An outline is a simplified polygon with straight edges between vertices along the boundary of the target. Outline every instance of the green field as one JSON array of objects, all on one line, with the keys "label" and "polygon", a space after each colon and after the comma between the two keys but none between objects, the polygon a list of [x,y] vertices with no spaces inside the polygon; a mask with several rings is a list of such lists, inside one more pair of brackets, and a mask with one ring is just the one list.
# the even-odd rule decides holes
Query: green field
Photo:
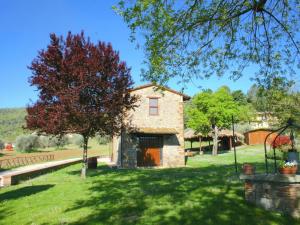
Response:
[{"label": "green field", "polygon": [[[217,224],[240,225],[299,224],[300,222],[274,212],[270,212],[246,203],[243,197],[243,183],[238,180],[234,172],[232,151],[215,156],[205,155],[193,157],[188,160],[188,166],[184,168],[162,169],[139,169],[133,170],[119,169],[110,169],[104,166],[99,166],[97,170],[90,171],[87,180],[81,180],[79,176],[80,170],[80,164],[71,166],[24,182],[18,185],[6,188],[0,189],[0,224],[116,224],[120,225],[129,224],[191,224],[200,224],[204,225]],[[254,162],[259,168],[263,168],[263,152],[261,147],[239,148],[238,153],[239,163],[246,162]]]},{"label": "green field", "polygon": [[21,135],[27,132],[21,127],[25,125],[25,120],[26,112],[25,108],[10,108],[8,109],[0,109],[0,140],[2,140],[6,142],[13,142],[17,136]]}]

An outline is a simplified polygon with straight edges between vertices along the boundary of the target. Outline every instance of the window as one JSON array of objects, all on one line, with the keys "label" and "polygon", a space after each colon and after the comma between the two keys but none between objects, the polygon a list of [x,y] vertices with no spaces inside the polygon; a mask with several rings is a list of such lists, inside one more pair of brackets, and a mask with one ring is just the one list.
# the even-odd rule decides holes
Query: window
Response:
[{"label": "window", "polygon": [[149,115],[158,115],[158,98],[149,98]]}]

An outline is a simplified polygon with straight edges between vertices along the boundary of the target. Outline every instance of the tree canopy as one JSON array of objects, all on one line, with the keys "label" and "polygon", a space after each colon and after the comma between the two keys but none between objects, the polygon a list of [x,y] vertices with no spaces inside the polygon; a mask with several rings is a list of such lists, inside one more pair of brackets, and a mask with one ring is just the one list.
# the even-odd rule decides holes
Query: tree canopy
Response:
[{"label": "tree canopy", "polygon": [[123,61],[120,61],[118,52],[114,51],[111,45],[101,42],[95,44],[85,37],[83,33],[74,35],[69,32],[66,38],[56,36],[55,34],[50,34],[50,43],[45,50],[41,50],[33,61],[29,68],[32,72],[30,79],[30,84],[38,89],[39,96],[38,100],[27,108],[28,115],[26,116],[27,128],[38,132],[62,136],[67,133],[77,133],[82,135],[84,139],[84,166],[83,175],[85,175],[88,139],[98,134],[103,135],[112,135],[121,131],[121,127],[126,126],[124,119],[127,111],[133,108],[136,98],[129,93],[133,83],[131,79],[130,70]]},{"label": "tree canopy", "polygon": [[142,0],[128,1],[120,0],[115,9],[124,19],[132,31],[132,38],[136,38],[136,33],[141,33],[144,37],[144,42],[147,68],[143,71],[145,78],[153,81],[166,82],[170,77],[179,76],[188,79],[193,76],[198,78],[208,77],[212,75],[222,76],[228,70],[232,79],[237,79],[242,76],[243,70],[249,66],[257,65],[258,69],[252,77],[262,84],[269,84],[274,77],[287,77],[295,75],[295,68],[300,66],[299,53],[300,46],[299,41],[300,15],[299,0],[292,0],[288,1],[282,0],[235,0],[231,1],[221,0],[204,1],[198,0]]},{"label": "tree canopy", "polygon": [[262,86],[254,85],[249,89],[248,94],[249,101],[250,101],[257,111],[270,113],[278,119],[278,125],[287,123],[289,119],[295,120],[299,120],[300,114],[300,93],[293,90],[294,82],[290,82],[280,78],[276,78],[267,86]]},{"label": "tree canopy", "polygon": [[196,131],[206,135],[210,132],[213,132],[215,137],[214,142],[213,154],[217,154],[217,143],[218,133],[221,129],[230,128],[232,124],[232,116],[237,117],[239,116],[238,104],[234,100],[231,94],[229,89],[226,87],[221,87],[215,92],[209,91],[205,91],[195,95],[192,99],[186,110],[187,118],[187,126],[194,129]]}]

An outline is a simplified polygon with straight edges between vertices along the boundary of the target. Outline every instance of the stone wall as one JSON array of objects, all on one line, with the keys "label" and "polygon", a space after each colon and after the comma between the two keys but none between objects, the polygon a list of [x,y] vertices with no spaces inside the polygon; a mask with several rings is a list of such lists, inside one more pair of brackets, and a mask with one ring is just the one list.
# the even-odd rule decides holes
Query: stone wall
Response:
[{"label": "stone wall", "polygon": [[[169,167],[184,166],[185,162],[184,157],[184,130],[183,101],[183,97],[173,92],[157,90],[152,86],[136,90],[131,93],[139,97],[138,106],[135,110],[128,113],[128,121],[133,128],[168,128],[176,130],[176,135],[164,135],[163,139],[164,143],[162,151],[162,162],[164,167]],[[120,156],[119,154],[121,145],[119,137],[113,137],[113,160],[120,166]],[[151,97],[158,98],[159,115],[149,115],[149,98]],[[123,146],[123,153],[131,156],[126,156],[122,159],[133,159],[136,154],[133,152],[137,150],[136,144],[133,145]],[[130,163],[132,166],[134,163]],[[123,164],[127,165],[128,163]]]},{"label": "stone wall", "polygon": [[292,175],[288,176],[275,174],[277,175],[268,174],[270,175],[260,175],[244,176],[240,177],[245,181],[245,199],[249,202],[253,203],[262,207],[268,210],[272,210],[281,212],[287,214],[300,219],[300,175]]}]

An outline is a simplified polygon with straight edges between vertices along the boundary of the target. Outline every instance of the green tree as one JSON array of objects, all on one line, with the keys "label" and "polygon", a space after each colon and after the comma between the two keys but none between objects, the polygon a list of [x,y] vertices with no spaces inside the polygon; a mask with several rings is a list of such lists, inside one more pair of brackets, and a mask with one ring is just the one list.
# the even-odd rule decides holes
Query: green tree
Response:
[{"label": "green tree", "polygon": [[247,100],[247,96],[240,90],[235,90],[237,91],[233,91],[232,94],[234,101],[238,103],[240,105],[246,105],[248,103]]},{"label": "green tree", "polygon": [[288,119],[298,120],[300,116],[300,94],[295,86],[294,82],[286,80],[282,78],[274,78],[268,86],[264,86],[254,85],[250,88],[247,95],[249,101],[257,111],[268,113],[270,113],[275,117],[279,120],[277,125],[281,125],[286,123]]},{"label": "green tree", "polygon": [[248,102],[247,95],[245,94],[240,90],[236,90],[231,93],[234,101],[235,101],[238,106],[238,110],[239,112],[236,119],[235,117],[235,120],[238,122],[251,122],[253,118],[255,113],[255,109],[252,104]]},{"label": "green tree", "polygon": [[218,149],[218,136],[220,130],[226,128],[230,128],[232,119],[232,115],[233,116],[237,117],[239,113],[238,108],[238,104],[234,100],[230,92],[227,87],[220,87],[216,92],[206,91],[200,93],[194,96],[191,101],[186,110],[187,116],[187,125],[192,128],[196,131],[206,135],[211,131],[213,135],[213,155],[217,155]]},{"label": "green tree", "polygon": [[299,33],[300,23],[299,0],[282,1],[278,0],[273,1],[269,0],[234,0],[230,1],[220,0],[205,1],[193,0],[142,0],[128,1],[120,0],[115,9],[124,19],[132,31],[132,40],[135,40],[136,33],[141,33],[144,37],[143,41],[146,58],[147,69],[143,71],[143,75],[147,79],[163,83],[174,76],[185,77],[187,80],[190,76],[199,77],[208,77],[212,75],[222,76],[225,71],[229,71],[233,79],[239,78],[246,67],[255,65],[259,66],[255,78],[260,83],[268,84],[273,77],[286,77],[290,74],[295,74],[295,66],[300,64],[299,55]]}]

